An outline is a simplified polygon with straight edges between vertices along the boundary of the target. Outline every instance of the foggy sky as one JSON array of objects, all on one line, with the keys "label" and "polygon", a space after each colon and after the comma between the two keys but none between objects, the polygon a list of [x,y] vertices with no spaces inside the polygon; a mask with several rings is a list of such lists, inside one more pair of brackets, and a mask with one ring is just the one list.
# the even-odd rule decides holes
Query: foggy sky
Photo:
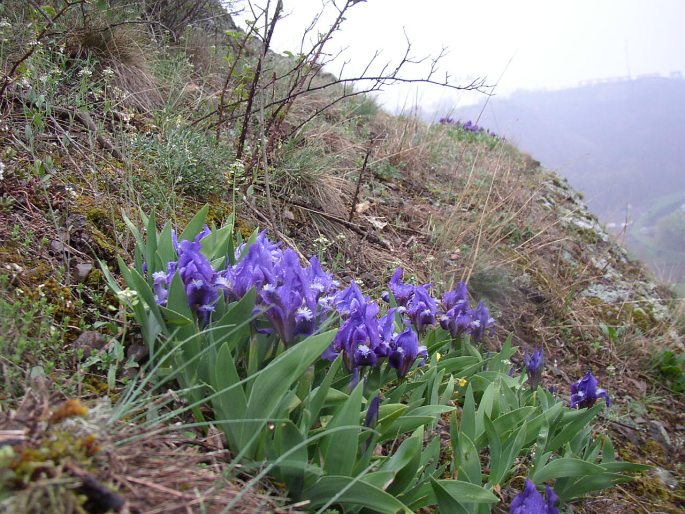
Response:
[{"label": "foggy sky", "polygon": [[[406,33],[412,44],[412,54],[417,57],[437,55],[443,46],[450,48],[448,56],[442,60],[441,70],[449,72],[458,82],[465,83],[477,77],[487,77],[489,85],[497,83],[496,94],[504,95],[519,89],[553,89],[577,85],[582,81],[613,77],[685,72],[685,0],[491,0],[487,1],[437,0],[369,0],[351,8],[342,29],[327,48],[332,55],[342,48],[346,49],[336,62],[328,66],[329,71],[337,73],[344,60],[348,61],[344,74],[350,77],[364,68],[375,50],[382,50],[380,62],[397,61],[404,51]],[[284,0],[286,18],[280,21],[274,35],[274,50],[298,52],[303,32],[321,7],[322,0]],[[399,86],[390,88],[381,95],[381,101],[391,109],[402,103],[428,105],[438,104],[448,93],[440,88]],[[322,32],[335,15],[335,9],[329,5],[325,10],[318,27]],[[417,67],[406,69],[405,76],[420,76],[425,68]],[[466,103],[478,100],[472,96],[455,98],[452,103]],[[254,4],[263,5],[265,0],[257,0]]]}]

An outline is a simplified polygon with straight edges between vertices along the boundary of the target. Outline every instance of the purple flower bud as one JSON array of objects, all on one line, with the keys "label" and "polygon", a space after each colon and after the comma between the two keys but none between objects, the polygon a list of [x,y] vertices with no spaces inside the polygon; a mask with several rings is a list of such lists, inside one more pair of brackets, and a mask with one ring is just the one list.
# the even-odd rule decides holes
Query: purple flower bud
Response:
[{"label": "purple flower bud", "polygon": [[381,399],[380,395],[376,395],[371,401],[369,405],[365,419],[364,426],[369,428],[373,427],[377,423],[379,415],[379,410],[381,402]]},{"label": "purple flower bud", "polygon": [[594,405],[598,398],[603,398],[607,406],[611,406],[611,400],[606,390],[598,387],[598,381],[589,370],[584,377],[577,382],[571,385],[571,391],[570,408],[589,408]]},{"label": "purple flower bud", "polygon": [[510,506],[510,514],[559,514],[559,510],[556,506],[559,500],[558,496],[554,492],[550,486],[546,486],[547,499],[538,491],[534,483],[527,478],[524,490],[515,497]]},{"label": "purple flower bud", "polygon": [[524,356],[524,362],[528,375],[528,379],[531,389],[536,389],[542,380],[542,373],[544,365],[544,352],[542,346],[538,349],[536,349],[531,353],[526,349]]}]

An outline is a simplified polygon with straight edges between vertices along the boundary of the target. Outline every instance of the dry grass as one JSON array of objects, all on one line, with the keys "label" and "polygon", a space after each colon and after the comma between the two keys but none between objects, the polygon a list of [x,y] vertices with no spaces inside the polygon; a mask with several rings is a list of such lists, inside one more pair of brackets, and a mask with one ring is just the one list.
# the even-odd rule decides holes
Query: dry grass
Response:
[{"label": "dry grass", "polygon": [[57,394],[49,393],[47,383],[40,380],[34,382],[16,409],[3,412],[0,416],[0,444],[11,446],[14,457],[9,459],[6,469],[12,471],[11,475],[0,475],[0,484],[13,493],[0,504],[0,510],[7,512],[66,514],[112,510],[122,513],[143,513],[147,514],[200,512],[219,513],[237,497],[239,507],[233,512],[295,512],[281,507],[283,501],[275,490],[257,489],[244,491],[245,482],[228,471],[231,457],[223,447],[217,430],[206,436],[171,430],[143,433],[124,424],[110,425],[106,422],[109,411],[106,403],[94,404],[89,412],[77,401],[63,403]]},{"label": "dry grass", "polygon": [[91,55],[97,58],[103,68],[110,67],[114,72],[114,84],[127,94],[123,103],[126,106],[134,107],[148,113],[161,107],[163,103],[160,85],[157,81],[152,70],[152,59],[157,50],[150,42],[148,33],[142,25],[126,25],[111,26],[94,22],[92,26],[76,32],[70,43],[70,53],[76,58],[83,58]]}]

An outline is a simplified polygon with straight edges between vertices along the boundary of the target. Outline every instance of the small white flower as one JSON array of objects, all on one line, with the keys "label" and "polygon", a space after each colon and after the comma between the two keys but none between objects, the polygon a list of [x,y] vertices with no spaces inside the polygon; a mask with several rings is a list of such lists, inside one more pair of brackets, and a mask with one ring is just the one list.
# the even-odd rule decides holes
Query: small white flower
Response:
[{"label": "small white flower", "polygon": [[91,70],[87,68],[83,68],[85,69],[81,69],[78,73],[78,76],[81,78],[88,78],[92,76],[92,70]]},{"label": "small white flower", "polygon": [[1,182],[4,178],[5,165],[4,164],[1,160],[0,163],[0,180]]},{"label": "small white flower", "polygon": [[117,292],[117,296],[123,303],[130,302],[132,306],[138,304],[138,293],[130,288],[122,290],[118,293]]}]

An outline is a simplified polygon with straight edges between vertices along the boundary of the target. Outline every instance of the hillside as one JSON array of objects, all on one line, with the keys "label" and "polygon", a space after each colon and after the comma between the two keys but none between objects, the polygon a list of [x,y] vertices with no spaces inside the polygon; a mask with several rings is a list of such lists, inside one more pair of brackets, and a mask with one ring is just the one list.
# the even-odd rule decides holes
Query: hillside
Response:
[{"label": "hillside", "polygon": [[663,243],[663,236],[656,235],[660,219],[677,213],[685,199],[685,174],[682,168],[685,161],[685,150],[680,143],[685,135],[681,121],[685,113],[685,80],[680,78],[645,77],[631,80],[618,80],[553,91],[519,91],[506,98],[491,98],[483,111],[483,103],[458,109],[450,116],[464,120],[480,118],[479,124],[504,136],[547,166],[558,171],[584,194],[592,211],[616,233],[623,233],[622,226],[627,220],[629,224],[625,232],[625,241],[630,250],[646,261],[663,280],[678,284],[685,276],[682,264],[685,248],[682,244]]},{"label": "hillside", "polygon": [[[685,330],[684,308],[611,238],[570,184],[503,139],[452,125],[432,125],[382,112],[373,101],[320,70],[325,37],[308,53],[280,56],[268,51],[269,23],[246,36],[216,1],[47,3],[39,8],[17,0],[0,4],[0,62],[2,66],[0,156],[0,511],[53,513],[112,512],[507,512],[529,476],[540,486],[553,484],[565,508],[578,512],[680,512],[685,505],[683,480],[683,338]],[[590,370],[614,401],[586,401],[571,398],[570,389]],[[471,318],[466,332],[439,325],[456,312]],[[334,347],[363,309],[363,317],[344,346]],[[544,368],[531,369],[530,353],[544,350]],[[369,357],[372,340],[387,336],[387,348]],[[463,312],[449,298],[449,291],[465,295]],[[251,280],[238,294],[245,268]],[[405,284],[393,274],[403,267]]]}]

